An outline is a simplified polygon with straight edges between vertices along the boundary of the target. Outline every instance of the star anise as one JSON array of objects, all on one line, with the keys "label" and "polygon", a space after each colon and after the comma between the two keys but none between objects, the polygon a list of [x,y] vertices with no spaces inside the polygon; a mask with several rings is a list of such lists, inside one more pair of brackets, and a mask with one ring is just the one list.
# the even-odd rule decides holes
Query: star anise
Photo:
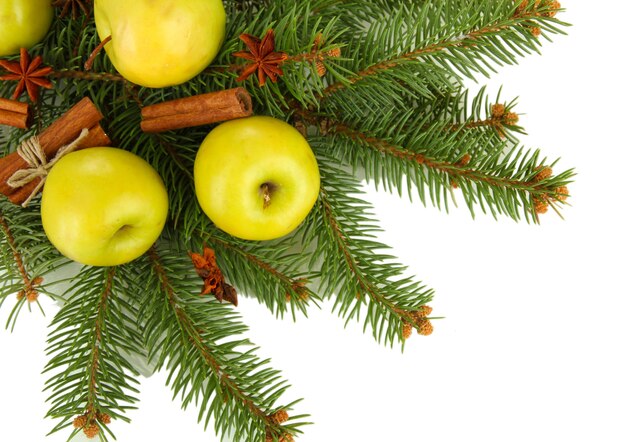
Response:
[{"label": "star anise", "polygon": [[42,66],[42,57],[38,56],[31,61],[30,57],[26,49],[22,48],[20,51],[20,62],[12,62],[5,60],[0,60],[0,66],[10,73],[0,76],[0,80],[7,81],[19,81],[11,99],[15,100],[26,90],[32,102],[37,102],[39,95],[39,88],[42,87],[50,89],[53,87],[51,81],[46,78],[44,78],[54,71],[51,67]]},{"label": "star anise", "polygon": [[71,11],[72,18],[76,19],[79,15],[81,10],[86,15],[90,15],[90,9],[89,5],[91,4],[91,0],[53,0],[52,6],[62,9],[59,15],[62,18],[67,16]]},{"label": "star anise", "polygon": [[288,55],[284,52],[279,52],[275,51],[275,34],[273,29],[269,29],[262,40],[249,34],[244,34],[240,35],[240,39],[247,45],[249,51],[240,51],[233,54],[235,57],[239,57],[253,62],[244,67],[237,81],[243,81],[256,72],[258,76],[260,85],[263,86],[268,76],[273,82],[277,82],[278,76],[283,76],[283,72],[280,66],[284,61],[288,59]]},{"label": "star anise", "polygon": [[217,264],[215,256],[215,252],[211,249],[205,246],[202,255],[191,252],[189,253],[195,268],[196,272],[204,281],[204,285],[201,296],[211,293],[221,302],[224,300],[236,306],[238,305],[237,293],[235,289],[225,282],[223,275]]}]

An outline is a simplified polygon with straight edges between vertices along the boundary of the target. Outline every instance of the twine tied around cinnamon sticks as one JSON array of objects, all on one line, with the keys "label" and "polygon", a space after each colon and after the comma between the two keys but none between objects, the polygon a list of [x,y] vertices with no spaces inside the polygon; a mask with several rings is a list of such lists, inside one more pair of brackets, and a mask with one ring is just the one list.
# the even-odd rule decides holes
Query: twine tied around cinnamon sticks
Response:
[{"label": "twine tied around cinnamon sticks", "polygon": [[[86,96],[38,135],[39,142],[47,158],[53,158],[61,147],[71,144],[81,133],[82,129],[89,128],[88,134],[75,150],[92,147],[110,146],[111,141],[100,124],[103,116],[91,100]],[[33,193],[33,189],[37,187],[41,178],[37,177],[27,184],[19,188],[13,188],[6,183],[18,170],[30,168],[29,164],[15,151],[0,159],[0,194],[5,195],[13,204],[20,205]]]},{"label": "twine tied around cinnamon sticks", "polygon": [[34,136],[26,140],[18,147],[17,152],[20,157],[28,164],[29,168],[17,170],[6,182],[11,188],[19,188],[24,186],[36,179],[40,178],[39,182],[27,198],[22,204],[22,207],[26,207],[43,186],[46,180],[49,170],[64,156],[74,151],[87,136],[90,129],[84,128],[76,139],[69,144],[60,148],[52,159],[48,161],[46,154],[39,141],[38,137]]}]

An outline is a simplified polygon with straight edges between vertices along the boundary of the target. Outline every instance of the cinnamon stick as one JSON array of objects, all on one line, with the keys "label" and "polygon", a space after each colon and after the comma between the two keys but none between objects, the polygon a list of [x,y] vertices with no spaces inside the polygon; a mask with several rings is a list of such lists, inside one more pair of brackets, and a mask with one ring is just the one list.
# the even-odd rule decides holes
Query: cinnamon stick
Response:
[{"label": "cinnamon stick", "polygon": [[241,87],[227,90],[204,94],[186,98],[174,100],[144,107],[141,112],[143,120],[141,126],[143,132],[154,133],[215,123],[252,115],[252,101],[248,92]]},{"label": "cinnamon stick", "polygon": [[28,113],[29,109],[29,105],[26,103],[14,100],[7,99],[3,98],[0,98],[0,109],[12,112],[24,114]]},{"label": "cinnamon stick", "polygon": [[[56,152],[62,147],[69,144],[76,139],[84,128],[89,128],[89,135],[81,141],[79,149],[101,146],[107,146],[112,143],[98,122],[104,117],[89,98],[84,98],[41,133],[39,139],[41,146],[49,159],[55,156]],[[20,204],[25,201],[39,182],[40,178],[35,179],[27,185],[16,189],[8,185],[7,181],[17,170],[27,168],[29,164],[14,152],[0,159],[0,192],[5,195],[15,204]]]},{"label": "cinnamon stick", "polygon": [[28,127],[29,113],[29,108],[28,104],[17,101],[0,98],[0,125],[6,125],[16,127],[21,129],[25,129]]},{"label": "cinnamon stick", "polygon": [[[53,123],[39,135],[40,142],[44,150],[48,157],[52,157],[59,148],[70,143],[77,138],[83,128],[92,128],[97,125],[104,117],[89,98],[85,97]],[[97,146],[87,146],[91,148]]]}]

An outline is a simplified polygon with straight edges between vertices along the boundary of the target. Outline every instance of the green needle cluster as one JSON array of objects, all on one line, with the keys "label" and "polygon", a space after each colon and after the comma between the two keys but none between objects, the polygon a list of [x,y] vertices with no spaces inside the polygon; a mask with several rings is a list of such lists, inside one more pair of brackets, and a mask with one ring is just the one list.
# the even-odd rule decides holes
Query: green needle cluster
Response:
[{"label": "green needle cluster", "polygon": [[[42,130],[82,98],[88,95],[105,116],[103,123],[115,146],[134,152],[149,162],[164,179],[170,198],[170,217],[163,235],[146,256],[117,268],[83,268],[65,282],[52,277],[69,264],[47,240],[41,226],[38,198],[25,210],[0,198],[0,306],[12,308],[7,327],[13,328],[21,310],[37,305],[37,295],[49,295],[63,304],[50,329],[47,368],[50,416],[58,420],[53,432],[68,427],[108,441],[116,419],[128,420],[139,385],[131,358],[144,357],[157,369],[169,372],[168,384],[183,407],[197,405],[200,423],[238,441],[289,441],[300,432],[307,415],[295,415],[293,403],[283,403],[283,393],[287,386],[281,374],[255,355],[255,347],[244,336],[247,330],[233,306],[199,295],[203,281],[196,275],[188,253],[212,247],[226,280],[242,294],[256,299],[281,318],[286,314],[299,319],[329,298],[340,318],[358,321],[380,342],[403,345],[411,326],[419,329],[417,313],[433,298],[433,291],[411,276],[376,237],[380,229],[361,188],[360,176],[382,188],[445,209],[463,202],[471,211],[536,223],[544,210],[563,206],[574,173],[543,157],[539,151],[521,146],[515,99],[489,98],[484,89],[472,95],[463,84],[538,51],[543,43],[568,26],[558,19],[559,2],[540,0],[358,0],[225,0],[228,18],[226,40],[213,65],[184,85],[162,89],[140,88],[117,74],[104,52],[97,57],[90,72],[82,66],[99,42],[91,15],[57,17],[46,39],[31,50],[53,68],[54,89],[42,91],[39,102],[33,105],[34,124],[29,131],[8,130],[0,132],[0,156],[13,152],[20,142]],[[270,242],[242,241],[219,230],[202,213],[194,195],[192,170],[196,151],[210,128],[206,127],[147,135],[140,130],[141,106],[237,86],[243,86],[252,94],[255,114],[270,115],[288,121],[306,134],[320,164],[322,187],[317,203],[305,222],[290,236]],[[282,77],[261,87],[255,74],[237,83],[244,62],[231,55],[244,49],[241,33],[261,37],[274,28],[277,50],[288,54]],[[10,97],[12,84],[0,81],[0,97]]]}]

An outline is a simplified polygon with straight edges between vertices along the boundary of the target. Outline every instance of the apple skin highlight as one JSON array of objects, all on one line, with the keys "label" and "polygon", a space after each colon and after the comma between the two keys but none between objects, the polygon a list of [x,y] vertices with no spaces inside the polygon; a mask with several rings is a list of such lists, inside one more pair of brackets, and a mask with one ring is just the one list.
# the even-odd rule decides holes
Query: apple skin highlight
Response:
[{"label": "apple skin highlight", "polygon": [[320,176],[317,161],[306,139],[291,125],[271,117],[255,116],[226,122],[222,124],[209,133],[198,151],[194,168],[196,194],[201,208],[218,227],[231,235],[248,240],[269,240],[284,236],[296,229],[306,217],[317,200],[320,188]]},{"label": "apple skin highlight", "polygon": [[44,231],[51,242],[64,256],[83,264],[97,266],[112,266],[127,263],[139,257],[151,247],[162,232],[168,214],[168,195],[162,180],[155,170],[143,159],[127,151],[109,147],[95,147],[71,153],[62,158],[52,169],[48,175],[42,196],[41,212]]}]

